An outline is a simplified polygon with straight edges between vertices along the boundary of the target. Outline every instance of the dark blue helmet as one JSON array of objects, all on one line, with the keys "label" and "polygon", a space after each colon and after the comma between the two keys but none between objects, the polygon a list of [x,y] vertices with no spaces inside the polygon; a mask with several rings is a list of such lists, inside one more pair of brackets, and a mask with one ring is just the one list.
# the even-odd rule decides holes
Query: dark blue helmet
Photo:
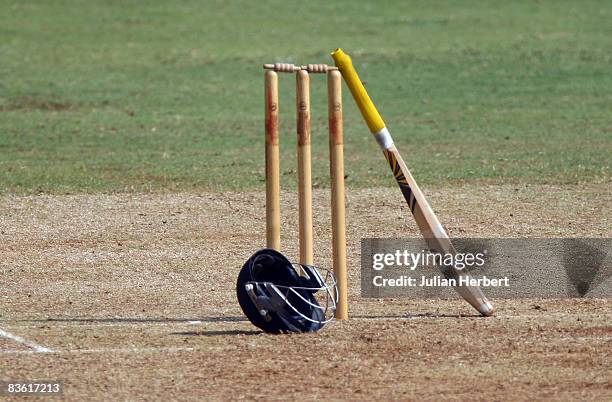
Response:
[{"label": "dark blue helmet", "polygon": [[[261,249],[249,258],[240,271],[237,282],[237,297],[242,310],[250,321],[265,332],[274,333],[299,332],[311,332],[318,331],[328,322],[332,320],[335,311],[337,290],[335,279],[329,270],[324,279],[314,266],[299,264],[293,264],[281,253],[272,249]],[[324,298],[324,307],[319,303],[314,294],[321,290],[325,291]],[[301,268],[303,275],[298,274],[297,267]],[[330,313],[328,319],[328,309]]]}]

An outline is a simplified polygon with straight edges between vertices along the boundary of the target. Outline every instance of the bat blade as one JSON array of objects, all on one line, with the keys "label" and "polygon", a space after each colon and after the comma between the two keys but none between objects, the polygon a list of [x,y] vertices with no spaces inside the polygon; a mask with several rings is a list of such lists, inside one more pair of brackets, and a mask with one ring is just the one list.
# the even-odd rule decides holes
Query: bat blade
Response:
[{"label": "bat blade", "polygon": [[[457,253],[449,237],[428,203],[395,146],[382,150],[399,187],[426,242],[429,249],[437,253],[454,255]],[[459,285],[454,288],[465,300],[485,316],[489,316],[495,313],[492,305],[478,286]],[[455,279],[457,283],[469,283],[471,278],[468,273],[453,266],[439,267],[446,278]]]}]

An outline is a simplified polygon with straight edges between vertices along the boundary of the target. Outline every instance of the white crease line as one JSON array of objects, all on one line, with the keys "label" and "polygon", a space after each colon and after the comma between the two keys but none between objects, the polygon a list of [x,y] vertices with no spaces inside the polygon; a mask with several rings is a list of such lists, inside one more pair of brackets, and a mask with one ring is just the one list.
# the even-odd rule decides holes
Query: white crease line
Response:
[{"label": "white crease line", "polygon": [[[71,353],[77,354],[81,353],[85,354],[90,353],[143,353],[166,352],[172,352],[195,351],[195,348],[187,347],[170,347],[154,348],[150,347],[148,348],[109,348],[87,349],[78,349],[56,350],[47,350],[46,353],[53,353],[57,354],[64,353]],[[6,350],[4,351],[0,350],[0,354],[30,354],[41,353],[41,351],[27,350]]]},{"label": "white crease line", "polygon": [[129,327],[152,326],[169,326],[194,325],[201,324],[201,321],[186,321],[182,322],[132,322],[110,323],[74,323],[70,324],[50,322],[42,322],[39,324],[32,324],[22,325],[16,322],[7,322],[7,324],[13,327],[33,329],[40,329],[41,327],[58,328],[68,328],[91,327]]},{"label": "white crease line", "polygon": [[507,318],[536,318],[559,317],[572,317],[576,316],[583,317],[603,317],[609,315],[609,313],[599,312],[587,312],[579,311],[571,312],[553,311],[546,309],[548,310],[539,310],[542,312],[533,314],[531,313],[520,314],[522,313],[503,314],[501,311],[498,315],[492,317]]},{"label": "white crease line", "polygon": [[27,340],[23,338],[0,329],[0,337],[3,337],[9,339],[25,346],[32,349],[36,352],[41,353],[49,353],[54,351],[49,348],[44,347],[33,342]]},{"label": "white crease line", "polygon": [[549,318],[556,317],[569,318],[577,316],[584,318],[592,318],[607,317],[609,313],[590,313],[578,312],[572,313],[543,311],[541,314],[524,314],[506,315],[499,313],[490,317],[485,317],[477,314],[467,315],[411,315],[399,315],[391,317],[379,316],[381,317],[372,316],[364,317],[354,316],[349,319],[351,320],[364,321],[374,321],[378,320],[383,321],[420,320],[431,320],[454,319],[460,320],[473,319],[481,320],[484,322],[499,319],[530,318]]}]

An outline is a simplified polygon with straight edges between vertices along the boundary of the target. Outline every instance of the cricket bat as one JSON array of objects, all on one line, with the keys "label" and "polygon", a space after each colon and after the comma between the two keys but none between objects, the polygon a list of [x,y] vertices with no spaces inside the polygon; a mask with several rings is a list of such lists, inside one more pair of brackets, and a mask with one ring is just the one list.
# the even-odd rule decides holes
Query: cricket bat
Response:
[{"label": "cricket bat", "polygon": [[[383,151],[399,187],[430,250],[444,254],[450,253],[454,255],[457,253],[447,233],[437,218],[407,167],[395,145],[389,132],[380,114],[368,94],[353,66],[351,58],[340,49],[336,49],[331,55],[349,88],[370,130]],[[494,314],[494,308],[478,286],[464,285],[459,285],[454,288],[461,296],[484,316],[490,316]],[[470,278],[468,273],[453,266],[442,266],[441,270],[445,277],[455,279],[459,283],[469,283]],[[460,281],[461,277],[465,281]]]}]

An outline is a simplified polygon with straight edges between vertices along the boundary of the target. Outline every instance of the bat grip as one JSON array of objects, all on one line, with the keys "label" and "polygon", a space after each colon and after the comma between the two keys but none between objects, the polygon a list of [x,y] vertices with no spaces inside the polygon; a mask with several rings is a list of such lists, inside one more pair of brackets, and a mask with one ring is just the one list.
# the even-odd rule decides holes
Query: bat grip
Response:
[{"label": "bat grip", "polygon": [[369,96],[352,63],[350,56],[343,52],[339,47],[331,55],[336,65],[340,71],[352,94],[371,132],[376,133],[380,132],[385,126],[383,119]]}]

